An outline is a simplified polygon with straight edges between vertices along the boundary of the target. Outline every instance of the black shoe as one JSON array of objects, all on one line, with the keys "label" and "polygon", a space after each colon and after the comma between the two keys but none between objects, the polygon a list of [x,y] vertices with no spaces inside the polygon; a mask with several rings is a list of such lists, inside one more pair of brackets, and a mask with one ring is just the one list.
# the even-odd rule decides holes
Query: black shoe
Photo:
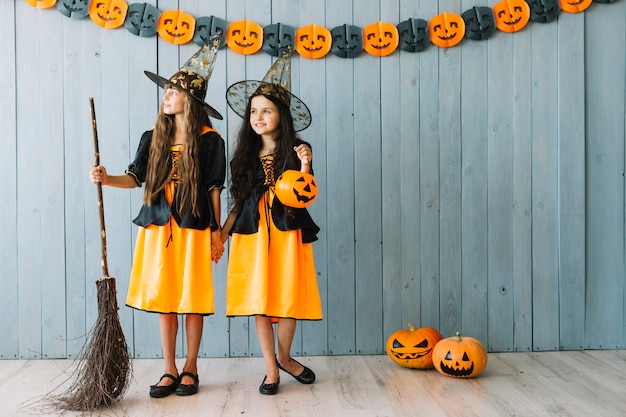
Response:
[{"label": "black shoe", "polygon": [[[187,396],[195,394],[198,392],[199,379],[197,375],[189,372],[182,372],[179,377],[179,383],[175,390],[177,396]],[[194,379],[193,384],[184,384],[180,383],[180,382],[184,376],[188,376]]]},{"label": "black shoe", "polygon": [[313,371],[309,368],[301,364],[291,357],[291,361],[292,360],[304,368],[302,372],[298,375],[294,375],[281,366],[276,356],[276,363],[278,368],[289,374],[301,383],[306,384],[311,384],[315,381],[316,377]]},{"label": "black shoe", "polygon": [[261,394],[268,395],[274,395],[278,392],[278,388],[280,383],[280,378],[278,379],[276,383],[272,383],[268,384],[265,383],[267,376],[265,376],[262,383],[259,387],[259,391]]},{"label": "black shoe", "polygon": [[174,381],[172,384],[163,386],[155,385],[150,386],[150,397],[157,398],[162,398],[168,396],[176,391],[178,384],[178,379],[170,374],[166,373],[160,378],[159,383],[163,378],[168,378]]}]

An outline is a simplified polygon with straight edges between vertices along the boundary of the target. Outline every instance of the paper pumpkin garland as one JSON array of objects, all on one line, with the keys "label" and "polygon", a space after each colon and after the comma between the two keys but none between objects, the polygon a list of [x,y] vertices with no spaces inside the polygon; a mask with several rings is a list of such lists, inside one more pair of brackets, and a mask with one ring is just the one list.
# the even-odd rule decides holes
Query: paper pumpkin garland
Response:
[{"label": "paper pumpkin garland", "polygon": [[157,30],[162,39],[172,44],[181,45],[186,43],[192,40],[195,28],[195,19],[192,15],[181,10],[167,10],[162,12],[158,20],[158,25]]},{"label": "paper pumpkin garland", "polygon": [[89,13],[89,0],[58,0],[56,6],[57,10],[61,13],[67,17],[77,19],[81,19],[86,17]]},{"label": "paper pumpkin garland", "polygon": [[530,19],[530,6],[523,0],[503,0],[493,6],[494,15],[496,20],[496,25],[499,30],[510,33],[519,31],[525,27]]},{"label": "paper pumpkin garland", "polygon": [[445,13],[445,12],[432,18],[429,23],[431,42],[437,46],[445,48],[454,46],[461,42],[465,33],[465,23],[463,19],[460,15],[453,13]]},{"label": "paper pumpkin garland", "polygon": [[399,42],[399,33],[397,27],[390,23],[379,21],[366,26],[363,30],[363,36],[364,50],[372,55],[381,57],[390,55],[392,53],[397,49]]},{"label": "paper pumpkin garland", "polygon": [[423,19],[410,18],[398,24],[399,40],[399,46],[401,50],[412,52],[421,52],[426,49],[430,42],[430,35],[427,21]]},{"label": "paper pumpkin garland", "polygon": [[26,0],[27,3],[32,6],[38,8],[50,8],[54,6],[56,2],[56,0]]},{"label": "paper pumpkin garland", "polygon": [[303,57],[313,59],[318,59],[327,55],[331,48],[332,38],[330,31],[323,26],[313,24],[301,27],[296,30],[296,38],[295,47],[297,52]]},{"label": "paper pumpkin garland", "polygon": [[530,20],[534,22],[545,23],[550,22],[558,18],[561,8],[558,0],[526,0],[530,7]]},{"label": "paper pumpkin garland", "polygon": [[353,58],[359,55],[363,50],[363,31],[359,26],[345,24],[331,29],[332,44],[331,47],[331,53],[342,58]]},{"label": "paper pumpkin garland", "polygon": [[279,23],[266,26],[263,29],[263,42],[262,47],[263,51],[272,56],[278,57],[285,51],[288,49],[293,50],[294,48],[295,29],[293,27]]},{"label": "paper pumpkin garland", "polygon": [[206,16],[196,19],[196,25],[193,38],[194,43],[199,46],[202,46],[210,42],[214,35],[221,31],[220,41],[218,49],[222,49],[226,44],[226,34],[228,26],[227,22],[223,19],[212,16]]},{"label": "paper pumpkin garland", "polygon": [[126,2],[122,0],[92,0],[89,10],[89,16],[94,23],[99,26],[106,29],[112,29],[120,27],[124,24],[128,8],[128,6]]},{"label": "paper pumpkin garland", "polygon": [[263,28],[257,23],[245,19],[233,22],[228,26],[226,38],[229,48],[235,52],[246,55],[253,54],[261,49],[263,41]]},{"label": "paper pumpkin garland", "polygon": [[145,37],[150,37],[156,35],[158,28],[158,21],[160,14],[159,9],[147,3],[134,3],[129,5],[126,19],[124,25],[128,31],[138,36]]},{"label": "paper pumpkin garland", "polygon": [[492,8],[483,6],[481,7],[474,7],[464,12],[462,16],[466,26],[465,31],[465,37],[474,40],[484,40],[489,38],[496,30],[496,23]]},{"label": "paper pumpkin garland", "polygon": [[591,4],[593,0],[560,0],[560,4],[561,8],[564,12],[573,13],[579,13],[587,9]]}]

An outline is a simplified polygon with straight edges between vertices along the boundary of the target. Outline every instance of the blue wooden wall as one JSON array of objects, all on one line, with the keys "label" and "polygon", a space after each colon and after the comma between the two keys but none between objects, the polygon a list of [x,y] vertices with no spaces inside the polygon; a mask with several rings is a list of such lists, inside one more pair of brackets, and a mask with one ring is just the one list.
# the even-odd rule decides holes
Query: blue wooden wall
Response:
[{"label": "blue wooden wall", "polygon": [[[517,33],[497,32],[486,41],[465,40],[449,49],[432,46],[417,54],[399,50],[382,59],[365,53],[347,60],[330,54],[320,60],[293,56],[292,89],[313,111],[313,124],[301,134],[313,144],[320,195],[310,211],[323,230],[314,246],[325,320],[299,325],[293,351],[303,355],[382,354],[387,336],[407,323],[438,328],[445,337],[459,330],[482,340],[490,351],[512,351],[625,348],[625,155],[626,1],[594,3],[581,14],[561,13],[555,22],[531,23]],[[143,74],[143,69],[169,76],[198,49],[192,42],[178,47],[157,37],[139,38],[123,28],[104,30],[87,19],[70,19],[54,9],[37,9],[20,0],[0,2],[3,27],[0,39],[0,158],[2,238],[0,242],[0,359],[75,358],[97,316],[94,280],[102,275],[95,186],[88,179],[88,168],[94,160],[88,97],[95,99],[102,161],[111,173],[122,172],[133,156],[141,133],[154,123],[160,92]],[[480,4],[473,0],[308,0],[152,1],[160,10],[181,9],[196,17],[213,15],[229,22],[246,19],[265,25],[279,22],[296,28],[313,23],[331,28],[348,23],[361,27],[379,20],[396,24],[409,18],[429,19],[442,12],[458,13]],[[104,189],[109,271],[117,278],[120,320],[135,358],[160,357],[157,316],[123,307],[136,229],[130,222],[140,207],[141,190]],[[201,355],[209,357],[260,355],[253,319],[224,317],[225,274],[227,257],[214,267],[216,314],[206,319]],[[262,51],[246,57],[226,48],[219,52],[207,100],[227,117],[214,125],[227,140],[229,152],[241,121],[227,106],[223,94],[230,84],[245,79],[262,79],[273,58]]]}]

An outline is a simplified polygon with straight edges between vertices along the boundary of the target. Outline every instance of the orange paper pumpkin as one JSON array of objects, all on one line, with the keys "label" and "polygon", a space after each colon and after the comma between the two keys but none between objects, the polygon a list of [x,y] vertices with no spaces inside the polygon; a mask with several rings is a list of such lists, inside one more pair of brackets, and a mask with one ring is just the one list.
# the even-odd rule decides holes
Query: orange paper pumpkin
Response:
[{"label": "orange paper pumpkin", "polygon": [[573,13],[578,13],[583,11],[588,8],[591,4],[593,0],[560,0],[560,4],[561,8],[564,12]]},{"label": "orange paper pumpkin", "polygon": [[181,10],[166,10],[161,13],[158,21],[157,30],[161,38],[170,43],[178,45],[184,44],[192,40],[193,38],[195,27],[195,18],[190,14]]},{"label": "orange paper pumpkin", "polygon": [[230,49],[237,53],[246,55],[253,54],[260,50],[263,44],[263,28],[257,23],[246,20],[239,20],[231,23],[228,27],[226,38],[226,42]]},{"label": "orange paper pumpkin", "polygon": [[99,26],[108,29],[112,29],[117,28],[123,25],[127,12],[128,6],[126,2],[122,0],[92,0],[89,10],[89,15],[92,21]]},{"label": "orange paper pumpkin", "polygon": [[437,46],[446,48],[454,46],[461,42],[465,33],[465,23],[463,19],[460,15],[453,13],[446,13],[444,12],[432,18],[429,23],[429,27],[431,42]]},{"label": "orange paper pumpkin", "polygon": [[493,6],[493,9],[497,28],[502,31],[510,33],[518,31],[524,28],[530,20],[530,7],[525,0],[503,0]]},{"label": "orange paper pumpkin", "polygon": [[436,344],[443,338],[438,330],[430,327],[417,328],[408,322],[408,329],[401,329],[391,334],[388,339],[386,345],[386,352],[392,361],[404,367],[418,369],[428,369],[433,368],[432,356],[432,352]]},{"label": "orange paper pumpkin", "polygon": [[316,59],[324,57],[331,50],[332,42],[332,36],[330,32],[326,27],[313,24],[301,27],[296,30],[295,48],[298,53],[305,58]]},{"label": "orange paper pumpkin", "polygon": [[313,203],[317,196],[317,185],[314,176],[308,173],[295,170],[286,170],[280,175],[275,184],[275,192],[276,196],[285,206],[297,208],[303,208]]},{"label": "orange paper pumpkin", "polygon": [[370,54],[376,56],[386,56],[391,54],[397,49],[399,42],[399,33],[397,27],[390,23],[378,21],[367,26],[363,30],[363,34],[364,50]]},{"label": "orange paper pumpkin", "polygon": [[56,2],[56,0],[26,0],[27,3],[32,6],[38,8],[50,8],[54,6]]},{"label": "orange paper pumpkin", "polygon": [[483,344],[477,339],[465,336],[462,337],[458,331],[455,336],[443,339],[439,341],[433,350],[432,357],[433,365],[441,375],[459,378],[470,378],[478,375],[487,367],[488,358],[486,350]]}]

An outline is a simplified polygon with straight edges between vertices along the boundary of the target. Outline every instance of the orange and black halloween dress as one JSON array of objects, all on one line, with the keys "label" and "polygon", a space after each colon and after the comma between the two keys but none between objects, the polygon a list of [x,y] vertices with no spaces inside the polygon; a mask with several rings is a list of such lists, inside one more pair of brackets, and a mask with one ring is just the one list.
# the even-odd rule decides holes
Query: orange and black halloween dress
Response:
[{"label": "orange and black halloween dress", "polygon": [[[224,184],[226,163],[224,142],[218,132],[207,127],[203,132],[199,144],[200,180],[198,186],[198,201],[201,216],[194,216],[190,207],[181,212],[178,202],[179,166],[178,162],[183,145],[174,145],[171,149],[171,156],[167,169],[172,172],[170,182],[150,206],[143,205],[134,223],[140,226],[137,237],[126,303],[130,307],[151,312],[183,314],[187,313],[208,315],[214,313],[211,253],[211,231],[218,228],[210,198],[210,191],[216,188],[221,190]],[[142,136],[135,159],[125,171],[141,184],[145,181],[152,131],[148,131]]]},{"label": "orange and black halloween dress", "polygon": [[252,191],[242,203],[232,228],[227,279],[226,302],[226,316],[243,316],[260,315],[279,318],[289,318],[305,320],[320,320],[322,316],[321,302],[317,282],[313,255],[312,242],[316,240],[319,228],[314,222],[306,209],[286,208],[274,195],[274,155],[267,155],[260,158]]}]

